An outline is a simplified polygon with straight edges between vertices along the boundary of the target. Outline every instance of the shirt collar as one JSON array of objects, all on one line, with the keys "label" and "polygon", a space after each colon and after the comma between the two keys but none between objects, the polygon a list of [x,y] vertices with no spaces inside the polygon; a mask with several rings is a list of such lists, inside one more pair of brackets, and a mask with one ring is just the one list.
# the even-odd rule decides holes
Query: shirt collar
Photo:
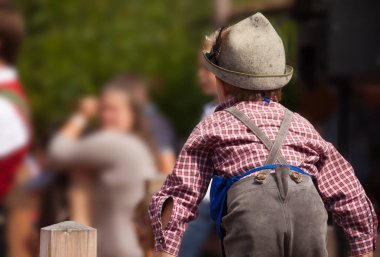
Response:
[{"label": "shirt collar", "polygon": [[215,112],[220,111],[221,111],[235,105],[237,102],[236,100],[232,98],[233,99],[229,99],[224,102],[220,104],[215,108]]},{"label": "shirt collar", "polygon": [[235,106],[241,106],[239,105],[245,106],[242,108],[249,106],[253,107],[257,107],[262,106],[262,107],[267,106],[275,106],[279,103],[272,101],[268,102],[262,101],[264,100],[252,101],[237,101],[234,99],[229,99],[227,100],[216,107],[215,112],[224,110],[230,107]]}]

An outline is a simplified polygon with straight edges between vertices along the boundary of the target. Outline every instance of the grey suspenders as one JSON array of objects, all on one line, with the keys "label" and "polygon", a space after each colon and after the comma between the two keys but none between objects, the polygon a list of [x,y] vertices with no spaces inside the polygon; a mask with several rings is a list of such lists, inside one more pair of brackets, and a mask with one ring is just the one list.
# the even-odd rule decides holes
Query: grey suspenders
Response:
[{"label": "grey suspenders", "polygon": [[256,135],[269,151],[269,154],[265,163],[265,165],[270,164],[277,162],[283,164],[288,164],[284,157],[281,155],[280,150],[282,144],[288,132],[291,122],[293,113],[290,110],[286,109],[284,117],[281,126],[274,142],[271,141],[246,115],[234,107],[230,107],[224,111],[226,111],[230,113],[239,120]]}]

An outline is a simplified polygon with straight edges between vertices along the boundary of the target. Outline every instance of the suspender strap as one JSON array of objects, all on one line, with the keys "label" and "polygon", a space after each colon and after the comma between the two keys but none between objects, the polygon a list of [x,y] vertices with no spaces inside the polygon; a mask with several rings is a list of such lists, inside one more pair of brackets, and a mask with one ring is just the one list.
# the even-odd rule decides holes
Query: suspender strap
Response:
[{"label": "suspender strap", "polygon": [[231,107],[225,110],[230,113],[239,120],[256,135],[259,139],[266,147],[270,152],[266,161],[265,164],[272,164],[276,160],[282,164],[287,164],[286,160],[280,153],[280,148],[282,143],[285,138],[291,123],[292,116],[292,112],[286,109],[285,115],[283,120],[278,134],[274,142],[268,139],[268,137],[243,113],[234,107]]},{"label": "suspender strap", "polygon": [[[292,113],[290,110],[286,109],[283,121],[282,122],[281,126],[274,142],[271,149],[267,159],[265,163],[265,165],[272,164],[277,160],[280,153],[280,149],[283,142],[286,137],[287,134],[291,123],[292,117]],[[287,164],[286,159],[285,162],[281,162],[279,163],[286,164]]]}]

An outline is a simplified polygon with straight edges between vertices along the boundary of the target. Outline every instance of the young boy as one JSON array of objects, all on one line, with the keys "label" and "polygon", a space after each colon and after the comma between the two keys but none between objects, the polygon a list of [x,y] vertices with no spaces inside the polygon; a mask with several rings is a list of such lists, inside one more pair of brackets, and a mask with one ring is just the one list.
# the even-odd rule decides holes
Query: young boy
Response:
[{"label": "young boy", "polygon": [[[197,206],[205,195],[210,180],[219,181],[221,177],[229,180],[219,184],[229,185],[222,217],[218,215],[215,220],[222,223],[221,230],[225,254],[229,257],[246,256],[259,256],[326,257],[326,231],[327,215],[324,206],[332,212],[334,219],[344,230],[350,246],[350,256],[371,256],[376,242],[377,220],[373,207],[356,177],[351,166],[330,143],[324,141],[310,123],[298,114],[292,113],[279,103],[282,87],[288,83],[293,73],[292,67],[285,65],[285,55],[282,41],[267,19],[262,14],[258,13],[234,25],[219,31],[211,51],[205,54],[206,66],[216,75],[219,99],[222,103],[214,113],[196,126],[183,148],[173,172],[167,179],[162,188],[152,199],[150,213],[154,231],[156,256],[177,256],[181,237],[187,223],[196,217]],[[220,199],[222,191],[212,190],[211,201]]]}]

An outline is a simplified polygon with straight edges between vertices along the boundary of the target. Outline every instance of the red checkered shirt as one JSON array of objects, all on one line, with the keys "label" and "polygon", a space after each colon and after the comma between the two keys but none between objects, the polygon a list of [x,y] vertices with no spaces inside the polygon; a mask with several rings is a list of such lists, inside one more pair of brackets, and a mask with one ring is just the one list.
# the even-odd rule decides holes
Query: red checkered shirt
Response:
[{"label": "red checkered shirt", "polygon": [[[215,112],[197,125],[189,137],[180,154],[172,174],[168,176],[160,191],[153,196],[150,207],[150,215],[155,237],[155,250],[166,252],[177,257],[182,236],[187,223],[196,218],[197,214],[197,206],[204,197],[211,179],[215,174],[229,177],[241,174],[253,168],[263,165],[268,155],[268,151],[258,138],[233,116],[222,110],[233,105],[248,116],[267,136],[270,140],[274,140],[282,121],[285,109],[281,104],[274,102],[240,102],[228,101],[217,108]],[[339,153],[331,143],[326,142],[306,119],[295,113],[292,120],[289,132],[281,148],[281,153],[290,164],[298,166],[307,172],[315,176],[316,184],[327,209],[332,212],[335,222],[343,228],[348,239],[352,257],[373,251],[377,238],[377,219],[372,205],[355,175],[352,167]],[[161,214],[163,203],[169,198],[173,198],[174,206],[168,225],[163,229],[161,222]]]}]

